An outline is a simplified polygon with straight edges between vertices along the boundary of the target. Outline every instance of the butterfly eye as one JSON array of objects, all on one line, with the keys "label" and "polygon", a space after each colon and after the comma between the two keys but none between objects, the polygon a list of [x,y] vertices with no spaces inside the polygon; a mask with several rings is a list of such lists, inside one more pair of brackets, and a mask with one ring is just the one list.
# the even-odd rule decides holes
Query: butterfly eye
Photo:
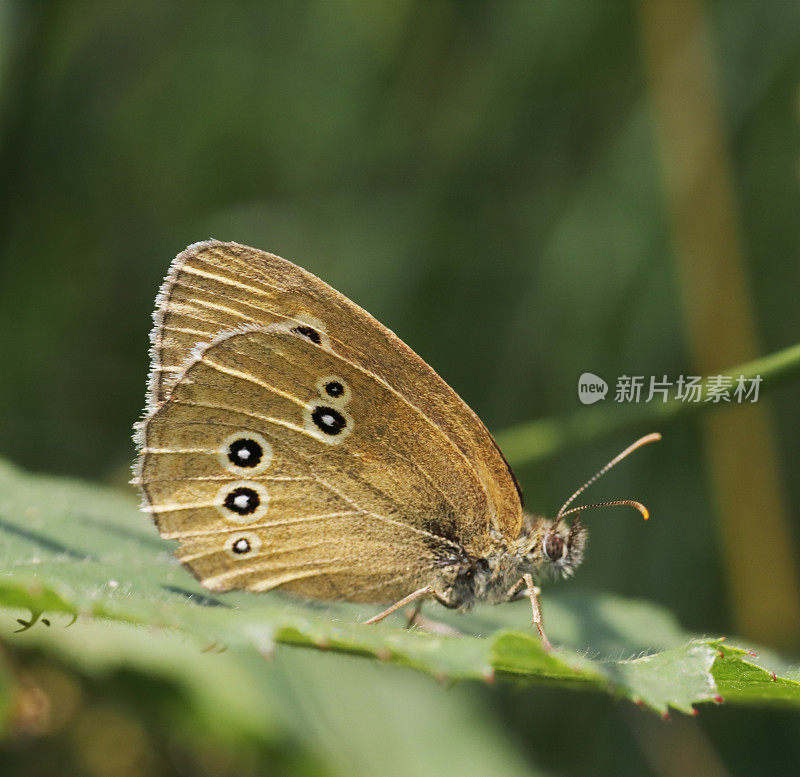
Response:
[{"label": "butterfly eye", "polygon": [[542,547],[544,556],[551,561],[557,561],[563,558],[566,550],[566,546],[561,536],[556,533],[549,533],[544,539]]}]

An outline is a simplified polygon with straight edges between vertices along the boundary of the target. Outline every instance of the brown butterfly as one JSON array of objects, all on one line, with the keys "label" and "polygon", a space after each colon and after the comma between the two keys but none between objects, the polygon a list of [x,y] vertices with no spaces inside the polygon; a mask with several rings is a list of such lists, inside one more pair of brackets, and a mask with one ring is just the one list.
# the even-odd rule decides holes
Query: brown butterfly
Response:
[{"label": "brown butterfly", "polygon": [[[526,593],[533,609],[533,619],[547,647],[534,579],[569,576],[582,559],[587,534],[577,514],[595,504],[567,509],[582,490],[638,446],[659,438],[657,434],[642,438],[614,459],[567,501],[553,521],[524,514],[519,485],[490,433],[456,393],[404,343],[362,309],[310,273],[275,255],[234,243],[207,241],[190,246],[175,259],[156,299],[148,406],[136,436],[140,454],[135,479],[163,537],[180,540],[177,556],[208,589],[265,591],[278,587],[311,598],[394,604],[366,622],[373,624],[404,605],[432,597],[447,607],[465,610],[477,602],[499,603]],[[643,505],[629,499],[601,504],[629,505],[648,515]]]}]

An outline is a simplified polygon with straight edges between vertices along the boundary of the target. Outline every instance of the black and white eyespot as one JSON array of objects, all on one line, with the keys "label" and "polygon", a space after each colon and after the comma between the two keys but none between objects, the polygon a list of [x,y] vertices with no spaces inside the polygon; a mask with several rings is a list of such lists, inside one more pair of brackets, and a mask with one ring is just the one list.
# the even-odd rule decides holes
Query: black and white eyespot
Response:
[{"label": "black and white eyespot", "polygon": [[324,323],[317,318],[306,314],[295,315],[289,323],[290,325],[289,330],[294,334],[303,338],[309,342],[326,350],[330,350],[330,343]]},{"label": "black and white eyespot", "polygon": [[237,523],[251,523],[263,517],[268,510],[270,498],[264,486],[260,483],[249,481],[233,481],[222,486],[217,493],[215,503],[219,512],[224,518]]},{"label": "black and white eyespot", "polygon": [[311,416],[313,423],[324,433],[333,436],[340,434],[343,429],[347,426],[347,422],[344,416],[335,408],[319,405],[312,411]]},{"label": "black and white eyespot", "polygon": [[313,343],[318,345],[321,344],[321,335],[319,331],[308,325],[299,325],[294,327],[293,327],[291,331],[296,334],[301,335]]},{"label": "black and white eyespot", "polygon": [[341,406],[345,405],[350,401],[352,394],[350,387],[341,377],[334,375],[329,375],[319,379],[316,383],[317,390],[322,398],[335,406]]},{"label": "black and white eyespot", "polygon": [[262,435],[254,432],[243,430],[232,434],[224,439],[218,451],[220,461],[226,470],[238,474],[252,475],[263,471],[270,466],[273,456],[272,447]]},{"label": "black and white eyespot", "polygon": [[251,532],[246,533],[238,533],[230,536],[225,540],[227,553],[235,558],[240,559],[252,555],[260,550],[262,544],[259,536]]},{"label": "black and white eyespot", "polygon": [[343,408],[330,401],[311,401],[306,407],[304,413],[304,425],[307,431],[320,440],[329,444],[338,444],[348,435],[352,432],[354,423],[352,418]]}]

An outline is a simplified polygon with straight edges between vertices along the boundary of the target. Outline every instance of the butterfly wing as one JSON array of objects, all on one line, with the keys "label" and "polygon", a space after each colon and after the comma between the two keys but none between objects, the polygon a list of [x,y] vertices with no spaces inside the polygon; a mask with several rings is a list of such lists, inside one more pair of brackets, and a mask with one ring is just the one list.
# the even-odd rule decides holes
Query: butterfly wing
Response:
[{"label": "butterfly wing", "polygon": [[158,297],[152,341],[152,367],[149,402],[151,410],[167,398],[186,367],[196,345],[210,342],[221,332],[249,326],[266,326],[280,322],[289,323],[319,342],[349,364],[373,376],[376,382],[403,400],[404,415],[414,415],[446,437],[448,454],[467,461],[482,487],[482,497],[471,503],[458,519],[473,528],[479,526],[484,537],[492,527],[506,537],[516,538],[522,526],[521,494],[513,474],[488,430],[460,397],[400,339],[361,308],[310,273],[277,256],[239,244],[208,241],[190,246],[175,259]]},{"label": "butterfly wing", "polygon": [[432,568],[456,560],[464,547],[479,555],[485,548],[489,495],[475,468],[453,440],[392,386],[291,321],[266,327],[250,327],[227,333],[196,349],[179,381],[143,425],[139,481],[162,536],[180,540],[179,558],[210,588],[265,590],[278,586],[314,597],[368,601],[389,601],[430,582]]}]

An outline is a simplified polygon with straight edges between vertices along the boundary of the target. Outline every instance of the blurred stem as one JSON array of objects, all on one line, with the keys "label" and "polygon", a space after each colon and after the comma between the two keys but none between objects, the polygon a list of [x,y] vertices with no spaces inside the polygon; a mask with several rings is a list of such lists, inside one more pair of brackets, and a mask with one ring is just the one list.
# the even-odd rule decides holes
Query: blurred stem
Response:
[{"label": "blurred stem", "polygon": [[730,773],[706,733],[696,720],[685,718],[675,718],[669,727],[665,727],[661,721],[652,716],[637,714],[626,708],[623,714],[640,746],[641,754],[657,777],[683,777],[689,773],[698,777],[730,777]]},{"label": "blurred stem", "polygon": [[[675,3],[654,3],[639,0],[640,31],[657,136],[662,160],[663,180],[682,295],[684,324],[695,368],[702,373],[714,372],[721,365],[752,359],[759,350],[739,218],[716,84],[713,75],[713,54],[703,0]],[[739,632],[785,649],[794,648],[800,643],[800,583],[780,479],[772,425],[765,404],[738,405],[705,419],[703,431],[708,464],[717,505],[717,515],[730,599]]]},{"label": "blurred stem", "polygon": [[[661,431],[665,424],[690,415],[731,408],[730,403],[684,402],[673,399],[666,402],[652,402],[645,404],[600,404],[582,408],[567,416],[544,418],[514,426],[499,433],[497,440],[510,463],[516,466],[549,459],[571,446],[589,442],[625,431]],[[800,343],[775,353],[717,373],[737,379],[740,375],[746,378],[761,377],[759,399],[771,391],[790,381],[800,379]],[[733,407],[752,407],[748,404]]]}]

